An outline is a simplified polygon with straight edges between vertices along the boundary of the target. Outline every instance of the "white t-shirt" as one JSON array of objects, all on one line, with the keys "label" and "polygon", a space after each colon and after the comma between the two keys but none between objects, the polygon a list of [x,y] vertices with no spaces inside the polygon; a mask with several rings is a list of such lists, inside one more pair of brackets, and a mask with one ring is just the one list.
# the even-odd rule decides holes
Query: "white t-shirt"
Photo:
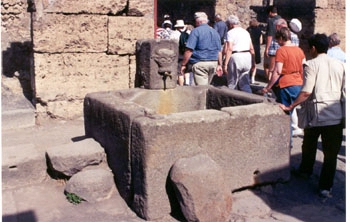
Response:
[{"label": "white t-shirt", "polygon": [[250,48],[251,40],[249,32],[241,27],[237,27],[228,31],[227,36],[227,41],[232,42],[233,44],[232,51],[242,51],[249,50]]}]

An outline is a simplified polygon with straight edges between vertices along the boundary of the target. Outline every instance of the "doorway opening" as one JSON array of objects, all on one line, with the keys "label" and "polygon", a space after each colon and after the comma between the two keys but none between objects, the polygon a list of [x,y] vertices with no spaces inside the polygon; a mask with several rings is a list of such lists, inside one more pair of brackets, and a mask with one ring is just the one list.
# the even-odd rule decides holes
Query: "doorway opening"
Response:
[{"label": "doorway opening", "polygon": [[176,20],[180,19],[184,20],[185,24],[195,25],[193,16],[195,12],[201,11],[206,13],[211,24],[214,22],[216,0],[155,0],[155,7],[156,5],[155,14],[155,21],[156,19],[155,25],[160,28],[164,19],[164,15],[168,14],[172,23],[175,24]]}]

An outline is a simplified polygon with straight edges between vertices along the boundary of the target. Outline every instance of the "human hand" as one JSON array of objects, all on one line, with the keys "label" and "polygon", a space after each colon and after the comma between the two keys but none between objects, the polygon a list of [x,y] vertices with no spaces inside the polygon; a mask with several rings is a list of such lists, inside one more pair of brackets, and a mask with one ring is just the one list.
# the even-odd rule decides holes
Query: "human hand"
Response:
[{"label": "human hand", "polygon": [[216,73],[219,77],[223,75],[223,69],[221,65],[218,65],[216,69]]},{"label": "human hand", "polygon": [[263,95],[269,92],[270,90],[266,88],[264,88],[260,90],[261,94]]},{"label": "human hand", "polygon": [[186,66],[182,65],[180,71],[181,75],[184,75],[185,73]]}]

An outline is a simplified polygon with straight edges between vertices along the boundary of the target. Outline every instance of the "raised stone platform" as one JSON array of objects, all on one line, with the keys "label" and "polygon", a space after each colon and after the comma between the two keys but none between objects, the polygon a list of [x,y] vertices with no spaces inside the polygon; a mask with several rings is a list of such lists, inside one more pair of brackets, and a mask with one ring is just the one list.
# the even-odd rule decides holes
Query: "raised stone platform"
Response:
[{"label": "raised stone platform", "polygon": [[224,169],[224,177],[231,190],[235,190],[254,185],[289,180],[290,175],[289,168],[290,160],[289,137],[290,133],[289,116],[282,112],[278,106],[269,102],[264,97],[224,88],[216,88],[209,86],[195,87],[179,87],[168,90],[149,90],[137,88],[133,89],[116,91],[93,93],[86,95],[84,103],[85,129],[86,135],[94,138],[105,148],[108,162],[115,176],[118,189],[121,195],[139,216],[148,220],[160,218],[172,211],[173,203],[176,199],[173,188],[169,185],[169,172],[175,161],[181,158],[189,157],[202,153],[207,154]]}]

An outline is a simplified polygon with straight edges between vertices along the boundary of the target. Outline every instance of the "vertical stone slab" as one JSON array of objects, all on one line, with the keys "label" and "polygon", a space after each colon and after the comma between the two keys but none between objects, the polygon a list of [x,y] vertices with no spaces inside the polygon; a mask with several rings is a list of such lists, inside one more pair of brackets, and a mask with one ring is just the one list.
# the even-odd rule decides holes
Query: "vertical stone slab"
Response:
[{"label": "vertical stone slab", "polygon": [[193,156],[199,153],[205,153],[209,149],[215,149],[212,144],[223,138],[218,137],[218,140],[213,136],[219,127],[225,124],[229,118],[228,114],[214,110],[200,110],[202,111],[178,113],[165,116],[159,116],[158,118],[140,117],[135,119],[132,126],[132,136],[131,140],[132,146],[132,181],[134,189],[134,199],[132,209],[141,217],[150,220],[160,218],[171,212],[171,207],[170,202],[177,199],[175,195],[167,197],[172,193],[167,186],[168,175],[173,164],[180,158]]},{"label": "vertical stone slab", "polygon": [[132,201],[133,193],[131,186],[131,170],[130,147],[130,129],[133,119],[138,116],[142,116],[146,113],[145,109],[133,103],[124,100],[111,92],[98,93],[91,93],[86,96],[84,102],[84,123],[86,136],[92,137],[104,147],[107,157],[108,163],[115,177],[115,181],[121,197],[130,205]]},{"label": "vertical stone slab", "polygon": [[136,78],[135,83],[136,87],[143,86],[147,89],[168,89],[175,88],[177,84],[178,62],[178,45],[175,41],[171,40],[147,39],[142,40],[138,40],[136,46]]}]

